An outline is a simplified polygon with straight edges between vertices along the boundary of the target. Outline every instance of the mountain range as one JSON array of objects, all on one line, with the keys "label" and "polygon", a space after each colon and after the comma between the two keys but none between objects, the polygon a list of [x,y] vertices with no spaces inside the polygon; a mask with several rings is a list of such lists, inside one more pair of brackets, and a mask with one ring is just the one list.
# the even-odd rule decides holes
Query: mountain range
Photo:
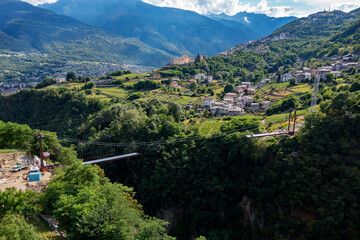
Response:
[{"label": "mountain range", "polygon": [[[172,8],[159,7],[151,5],[139,0],[59,0],[52,4],[47,4],[40,6],[60,14],[67,15],[91,25],[98,27],[110,32],[126,37],[132,37],[138,39],[151,46],[167,52],[168,54],[177,55],[188,54],[193,56],[197,54],[208,55],[214,55],[232,46],[268,35],[273,29],[294,19],[295,18],[272,18],[259,14],[248,14],[252,24],[245,24],[239,20],[241,14],[229,20],[205,16],[199,14],[195,12]],[[274,28],[267,28],[270,24]]]},{"label": "mountain range", "polygon": [[108,33],[98,28],[83,23],[70,17],[57,14],[48,10],[43,9],[21,1],[13,0],[2,0],[0,3],[0,48],[2,51],[25,52],[48,54],[51,58],[55,58],[79,61],[87,60],[94,61],[127,63],[158,66],[168,61],[172,56],[162,51],[151,47],[136,39],[129,39],[113,34]]},{"label": "mountain range", "polygon": [[[134,64],[158,67],[170,62],[171,57],[187,54],[193,56],[199,54],[211,56],[240,43],[255,40],[267,34],[270,30],[262,31],[261,26],[268,26],[272,22],[276,22],[277,26],[292,20],[294,18],[272,18],[259,14],[240,13],[233,17],[222,15],[204,16],[194,12],[172,8],[157,7],[138,0],[59,0],[52,4],[45,4],[37,7],[19,0],[1,0],[0,5],[0,53],[22,52],[42,56],[41,61],[85,61]],[[244,23],[241,19],[248,19]]]},{"label": "mountain range", "polygon": [[259,38],[264,37],[270,34],[278,28],[298,18],[295,17],[281,17],[277,18],[268,16],[264,14],[252,13],[244,12],[240,12],[235,15],[230,16],[223,13],[221,14],[209,14],[208,17],[218,21],[225,25],[231,26],[235,26],[240,24],[245,26],[253,30],[257,35],[258,33]]}]

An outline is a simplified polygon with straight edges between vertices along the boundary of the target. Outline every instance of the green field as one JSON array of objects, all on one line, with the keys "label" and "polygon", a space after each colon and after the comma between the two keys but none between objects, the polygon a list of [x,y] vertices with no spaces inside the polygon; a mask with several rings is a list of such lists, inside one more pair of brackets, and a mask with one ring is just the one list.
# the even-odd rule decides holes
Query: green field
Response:
[{"label": "green field", "polygon": [[111,87],[107,88],[96,88],[96,90],[98,90],[102,93],[109,95],[112,97],[118,98],[125,99],[130,95],[131,95],[131,91],[120,88],[114,87]]},{"label": "green field", "polygon": [[202,122],[199,128],[199,133],[202,135],[211,135],[220,130],[221,125],[225,122],[224,121],[218,120],[215,120],[211,121],[206,121]]},{"label": "green field", "polygon": [[12,149],[0,149],[0,154],[10,153],[14,153],[19,151],[18,150]]},{"label": "green field", "polygon": [[286,89],[289,85],[289,83],[286,82],[282,83],[275,83],[266,85],[265,87],[260,90],[269,90],[273,89],[275,91],[281,91]]},{"label": "green field", "polygon": [[204,119],[196,118],[198,119],[193,119],[190,121],[185,121],[186,126],[186,130],[196,132],[203,136],[207,136],[211,135],[220,130],[221,125],[226,121],[216,118],[210,119]]},{"label": "green field", "polygon": [[146,77],[151,76],[148,74],[127,74],[125,75],[114,77],[116,79],[125,79],[127,78],[132,79]]},{"label": "green field", "polygon": [[293,87],[289,88],[287,88],[291,91],[293,91],[297,93],[301,93],[301,94],[310,92],[312,90],[312,86],[308,84],[300,84],[302,85],[297,85]]},{"label": "green field", "polygon": [[[263,124],[265,126],[266,126],[270,123],[274,124],[285,123],[288,121],[289,114],[287,113],[283,114],[279,114],[265,117]],[[298,117],[304,116],[310,112],[310,108],[302,110],[296,112]]]}]

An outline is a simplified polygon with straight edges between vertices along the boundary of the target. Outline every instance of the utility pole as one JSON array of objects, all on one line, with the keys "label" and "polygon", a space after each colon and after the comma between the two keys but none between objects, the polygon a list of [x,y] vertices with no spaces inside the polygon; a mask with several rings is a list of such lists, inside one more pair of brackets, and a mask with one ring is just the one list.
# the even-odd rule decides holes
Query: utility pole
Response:
[{"label": "utility pole", "polygon": [[296,121],[296,117],[297,111],[295,108],[294,119],[293,132],[294,135],[295,133]]},{"label": "utility pole", "polygon": [[40,154],[41,164],[40,171],[42,172],[44,168],[44,161],[43,163],[44,156],[42,146],[42,135],[39,131],[38,136],[39,142]]},{"label": "utility pole", "polygon": [[289,115],[288,128],[288,132],[290,132],[290,127],[291,119],[292,109],[290,109]]}]

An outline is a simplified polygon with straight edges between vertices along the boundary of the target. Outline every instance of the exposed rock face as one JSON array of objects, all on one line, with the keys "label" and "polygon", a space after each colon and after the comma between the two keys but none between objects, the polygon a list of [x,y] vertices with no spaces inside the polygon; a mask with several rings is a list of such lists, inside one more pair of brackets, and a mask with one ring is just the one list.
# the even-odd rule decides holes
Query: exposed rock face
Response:
[{"label": "exposed rock face", "polygon": [[250,199],[246,196],[244,196],[242,200],[238,205],[238,207],[243,209],[244,211],[244,215],[243,224],[244,226],[248,226],[250,222],[250,225],[254,225],[254,224],[258,225],[258,226],[261,230],[264,226],[263,220],[261,218],[260,220],[256,218],[254,209],[251,208],[251,203]]},{"label": "exposed rock face", "polygon": [[168,207],[166,205],[166,207],[162,209],[157,212],[156,217],[162,219],[170,224],[167,227],[168,230],[172,228],[177,225],[177,220],[182,216],[183,212],[182,210],[174,206]]}]

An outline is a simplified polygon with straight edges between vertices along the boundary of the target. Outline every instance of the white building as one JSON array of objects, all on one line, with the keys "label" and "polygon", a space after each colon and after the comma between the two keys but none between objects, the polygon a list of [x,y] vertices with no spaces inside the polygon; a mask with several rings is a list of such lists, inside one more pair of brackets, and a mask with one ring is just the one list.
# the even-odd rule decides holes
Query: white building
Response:
[{"label": "white building", "polygon": [[266,81],[269,79],[265,80],[267,79],[263,80],[257,84],[258,89],[259,88],[261,88],[265,87],[266,83]]},{"label": "white building", "polygon": [[66,82],[66,78],[64,77],[58,77],[55,79],[56,83],[59,83]]},{"label": "white building", "polygon": [[203,103],[202,101],[202,106],[210,108],[213,104],[214,103],[214,99],[212,98],[205,97]]},{"label": "white building", "polygon": [[235,92],[238,93],[242,93],[244,91],[242,87],[243,86],[236,86],[234,89]]},{"label": "white building", "polygon": [[272,102],[270,101],[263,101],[262,104],[262,110],[266,111],[266,110],[272,106]]},{"label": "white building", "polygon": [[255,95],[256,91],[256,89],[254,88],[248,88],[247,91],[248,94],[251,95]]},{"label": "white building", "polygon": [[201,74],[196,74],[194,77],[194,79],[202,81],[207,79],[207,75],[204,73],[199,73]]},{"label": "white building", "polygon": [[246,88],[251,88],[251,83],[249,82],[242,82],[241,84],[242,86],[246,86]]},{"label": "white building", "polygon": [[287,82],[291,80],[292,76],[291,75],[287,73],[287,74],[282,75],[281,78],[281,82]]},{"label": "white building", "polygon": [[238,95],[234,93],[227,93],[226,95],[225,93],[224,100],[226,102],[233,103],[236,97],[237,99]]},{"label": "white building", "polygon": [[330,73],[334,75],[336,79],[337,78],[341,77],[341,72],[339,71],[331,71]]},{"label": "white building", "polygon": [[260,104],[258,103],[251,103],[251,111],[259,111],[260,109]]},{"label": "white building", "polygon": [[245,96],[241,98],[241,100],[244,104],[244,105],[248,107],[251,106],[252,102],[253,104],[254,98],[249,96]]}]

